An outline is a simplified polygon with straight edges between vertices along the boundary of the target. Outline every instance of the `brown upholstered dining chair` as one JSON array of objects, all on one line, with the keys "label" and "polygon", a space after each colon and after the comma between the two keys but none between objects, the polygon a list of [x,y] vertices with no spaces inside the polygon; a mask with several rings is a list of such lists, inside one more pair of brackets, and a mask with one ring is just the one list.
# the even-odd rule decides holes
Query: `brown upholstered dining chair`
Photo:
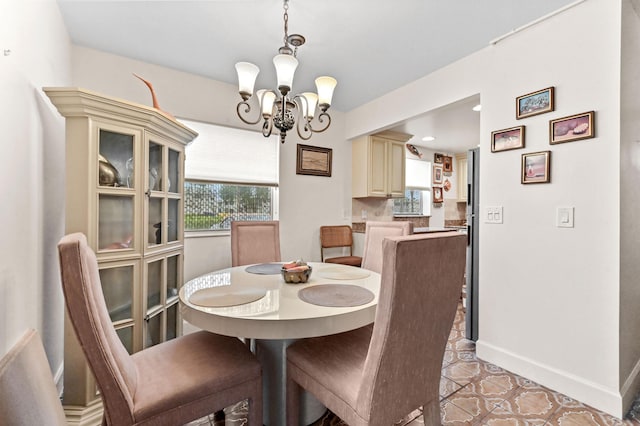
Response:
[{"label": "brown upholstered dining chair", "polygon": [[231,242],[232,266],[246,265],[259,263],[280,262],[281,260],[279,229],[279,221],[231,221]]},{"label": "brown upholstered dining chair", "polygon": [[383,241],[384,260],[382,269],[381,286],[374,325],[335,335],[299,340],[287,348],[287,426],[295,426],[298,417],[298,403],[300,387],[308,391],[350,426],[376,425],[389,426],[422,405],[425,425],[440,425],[439,390],[443,357],[459,299],[465,266],[466,237],[462,234],[454,235],[422,234],[388,238]]},{"label": "brown upholstered dining chair", "polygon": [[249,399],[249,425],[262,425],[262,377],[260,364],[243,343],[236,338],[200,331],[170,340],[129,355],[117,335],[110,319],[102,290],[96,256],[88,246],[84,234],[77,233],[64,236],[58,245],[63,291],[70,321],[99,387],[104,407],[103,425],[177,425],[186,423],[222,409],[244,399]]},{"label": "brown upholstered dining chair", "polygon": [[[320,229],[321,255],[321,262],[334,263],[360,267],[362,262],[362,257],[353,255],[353,238],[351,225],[339,225],[335,226],[321,226]],[[324,250],[333,248],[349,248],[349,256],[339,256],[327,258],[324,257]]]},{"label": "brown upholstered dining chair", "polygon": [[362,268],[374,271],[380,274],[382,267],[383,258],[382,251],[382,242],[385,237],[408,235],[413,234],[413,223],[406,221],[366,221],[363,255]]},{"label": "brown upholstered dining chair", "polygon": [[63,426],[67,424],[45,353],[42,343],[37,332],[33,329],[29,329],[0,361],[0,424],[18,426],[46,425],[57,426]]}]

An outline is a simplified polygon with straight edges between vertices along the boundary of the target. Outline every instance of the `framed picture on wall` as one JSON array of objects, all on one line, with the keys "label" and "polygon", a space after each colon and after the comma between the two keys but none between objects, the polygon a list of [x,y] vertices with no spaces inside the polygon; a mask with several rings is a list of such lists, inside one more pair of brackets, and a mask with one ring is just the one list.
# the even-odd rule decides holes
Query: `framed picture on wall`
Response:
[{"label": "framed picture on wall", "polygon": [[443,188],[441,187],[434,187],[432,188],[433,194],[433,203],[442,203],[443,201]]},{"label": "framed picture on wall", "polygon": [[550,144],[556,144],[580,140],[595,137],[594,115],[594,111],[593,111],[583,113],[552,120],[551,119],[549,128],[550,136]]},{"label": "framed picture on wall", "polygon": [[516,118],[520,119],[544,113],[549,112],[554,110],[554,87],[548,87],[548,88],[527,94],[516,98]]},{"label": "framed picture on wall", "polygon": [[297,144],[297,151],[296,174],[303,175],[311,175],[331,177],[332,165],[332,149],[328,148],[324,148],[306,145]]},{"label": "framed picture on wall", "polygon": [[551,151],[542,151],[538,152],[522,154],[521,171],[521,184],[542,183],[550,183],[550,163]]},{"label": "framed picture on wall", "polygon": [[434,153],[434,163],[440,164],[443,163],[443,154],[439,153]]},{"label": "framed picture on wall", "polygon": [[438,164],[434,164],[433,167],[432,175],[432,180],[434,185],[441,185],[443,182],[443,166]]},{"label": "framed picture on wall", "polygon": [[491,135],[491,151],[495,153],[514,149],[525,148],[525,126],[519,126],[501,130],[493,131]]},{"label": "framed picture on wall", "polygon": [[453,162],[452,157],[448,156],[444,156],[443,159],[443,172],[446,173],[451,173],[453,170]]}]

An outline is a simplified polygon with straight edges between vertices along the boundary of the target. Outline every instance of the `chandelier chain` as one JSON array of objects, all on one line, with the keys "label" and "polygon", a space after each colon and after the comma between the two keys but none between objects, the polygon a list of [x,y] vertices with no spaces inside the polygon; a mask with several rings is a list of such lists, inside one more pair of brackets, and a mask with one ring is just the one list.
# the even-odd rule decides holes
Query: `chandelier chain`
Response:
[{"label": "chandelier chain", "polygon": [[283,17],[284,21],[284,45],[288,47],[288,10],[289,6],[288,4],[288,0],[284,0],[283,5],[284,13]]}]

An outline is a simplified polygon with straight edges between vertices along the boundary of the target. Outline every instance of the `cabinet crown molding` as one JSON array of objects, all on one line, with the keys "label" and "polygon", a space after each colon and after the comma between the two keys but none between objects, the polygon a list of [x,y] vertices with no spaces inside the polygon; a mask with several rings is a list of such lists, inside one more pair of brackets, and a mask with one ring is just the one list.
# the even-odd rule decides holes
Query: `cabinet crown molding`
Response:
[{"label": "cabinet crown molding", "polygon": [[166,134],[187,145],[199,134],[163,112],[151,107],[117,98],[103,95],[83,88],[73,87],[44,87],[43,90],[63,117],[97,117],[120,121],[124,124],[144,127],[162,134]]}]

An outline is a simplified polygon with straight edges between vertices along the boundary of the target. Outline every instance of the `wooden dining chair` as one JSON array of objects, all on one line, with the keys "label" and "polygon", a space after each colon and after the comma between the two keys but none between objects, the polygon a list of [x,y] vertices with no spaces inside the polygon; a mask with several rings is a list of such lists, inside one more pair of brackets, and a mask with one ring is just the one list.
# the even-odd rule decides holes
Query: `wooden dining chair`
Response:
[{"label": "wooden dining chair", "polygon": [[[334,263],[360,267],[362,262],[362,256],[353,256],[353,238],[351,225],[339,225],[335,226],[321,226],[320,229],[321,255],[321,262]],[[338,256],[327,258],[324,257],[324,253],[325,249],[332,249],[335,248],[349,248],[349,256]]]},{"label": "wooden dining chair", "polygon": [[262,379],[260,363],[239,339],[201,331],[170,340],[129,355],[118,337],[110,319],[102,290],[96,256],[88,246],[84,234],[77,233],[64,236],[58,245],[63,290],[69,319],[98,385],[104,408],[103,424],[116,426],[127,425],[175,425],[187,423],[243,400],[249,399],[249,425],[262,426]]},{"label": "wooden dining chair", "polygon": [[297,426],[300,387],[313,394],[318,400],[350,426],[376,425],[381,426],[392,425],[422,405],[425,425],[440,425],[439,388],[444,352],[455,315],[465,268],[466,238],[463,234],[454,235],[420,234],[386,238],[382,244],[384,257],[379,298],[373,327],[365,327],[345,333],[296,341],[287,350],[287,426]]},{"label": "wooden dining chair", "polygon": [[261,263],[280,262],[281,260],[279,229],[279,221],[231,221],[231,244],[232,266],[237,266]]},{"label": "wooden dining chair", "polygon": [[61,402],[58,395],[41,340],[35,329],[29,329],[0,361],[0,425],[23,426],[42,425],[61,426],[67,425]]},{"label": "wooden dining chair", "polygon": [[362,268],[374,271],[380,274],[382,267],[383,258],[382,247],[382,242],[385,237],[408,235],[413,234],[413,223],[406,221],[367,221],[366,223],[362,264]]}]

